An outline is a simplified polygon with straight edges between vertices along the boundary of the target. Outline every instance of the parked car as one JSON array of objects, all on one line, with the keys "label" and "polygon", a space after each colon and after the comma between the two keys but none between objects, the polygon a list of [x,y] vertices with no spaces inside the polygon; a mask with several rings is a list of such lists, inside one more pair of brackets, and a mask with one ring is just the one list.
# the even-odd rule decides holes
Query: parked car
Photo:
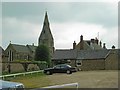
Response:
[{"label": "parked car", "polygon": [[8,81],[6,81],[0,80],[1,86],[0,85],[0,90],[24,90],[24,85],[21,83],[14,82]]},{"label": "parked car", "polygon": [[48,75],[50,75],[54,73],[63,73],[72,74],[72,72],[76,72],[78,70],[74,67],[69,66],[71,65],[65,64],[61,64],[57,65],[52,68],[48,68],[44,70],[44,73]]}]

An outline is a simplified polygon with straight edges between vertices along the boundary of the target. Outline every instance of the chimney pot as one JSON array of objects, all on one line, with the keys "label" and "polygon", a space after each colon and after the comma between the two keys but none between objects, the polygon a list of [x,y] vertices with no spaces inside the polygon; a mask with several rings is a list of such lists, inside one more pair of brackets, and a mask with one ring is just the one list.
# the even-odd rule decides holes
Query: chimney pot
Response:
[{"label": "chimney pot", "polygon": [[115,49],[115,46],[113,44],[112,49]]},{"label": "chimney pot", "polygon": [[106,49],[105,43],[103,43],[103,48]]},{"label": "chimney pot", "polygon": [[73,44],[73,49],[75,49],[76,45],[76,44],[75,40]]},{"label": "chimney pot", "polygon": [[80,41],[83,41],[83,35],[80,36]]}]

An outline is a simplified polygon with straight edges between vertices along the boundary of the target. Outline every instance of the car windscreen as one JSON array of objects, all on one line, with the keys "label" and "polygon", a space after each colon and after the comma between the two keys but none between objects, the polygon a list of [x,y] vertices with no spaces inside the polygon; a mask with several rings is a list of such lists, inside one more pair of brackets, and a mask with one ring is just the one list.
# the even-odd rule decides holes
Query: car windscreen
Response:
[{"label": "car windscreen", "polygon": [[71,66],[66,64],[62,64],[61,67],[67,67],[71,68]]},{"label": "car windscreen", "polygon": [[69,66],[68,64],[67,66],[71,68],[70,64]]}]

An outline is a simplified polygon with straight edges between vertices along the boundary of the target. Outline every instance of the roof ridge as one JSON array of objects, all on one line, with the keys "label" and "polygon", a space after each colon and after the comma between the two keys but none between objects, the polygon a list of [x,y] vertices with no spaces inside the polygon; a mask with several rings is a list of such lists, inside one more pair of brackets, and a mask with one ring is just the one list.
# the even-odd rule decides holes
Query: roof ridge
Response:
[{"label": "roof ridge", "polygon": [[27,46],[32,46],[36,47],[38,46],[32,45],[27,44],[26,46],[29,45]]},{"label": "roof ridge", "polygon": [[27,46],[25,45],[15,44],[11,44],[11,45],[22,46]]}]

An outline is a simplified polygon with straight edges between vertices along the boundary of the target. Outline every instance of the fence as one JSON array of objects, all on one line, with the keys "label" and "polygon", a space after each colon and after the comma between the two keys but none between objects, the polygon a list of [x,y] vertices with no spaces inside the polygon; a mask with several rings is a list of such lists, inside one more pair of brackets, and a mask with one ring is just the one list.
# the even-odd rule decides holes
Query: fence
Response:
[{"label": "fence", "polygon": [[25,76],[27,74],[31,74],[36,73],[43,72],[43,70],[38,70],[40,71],[35,71],[22,73],[11,74],[5,75],[0,76],[0,78],[4,79],[6,77],[15,77],[20,75],[24,75]]}]

